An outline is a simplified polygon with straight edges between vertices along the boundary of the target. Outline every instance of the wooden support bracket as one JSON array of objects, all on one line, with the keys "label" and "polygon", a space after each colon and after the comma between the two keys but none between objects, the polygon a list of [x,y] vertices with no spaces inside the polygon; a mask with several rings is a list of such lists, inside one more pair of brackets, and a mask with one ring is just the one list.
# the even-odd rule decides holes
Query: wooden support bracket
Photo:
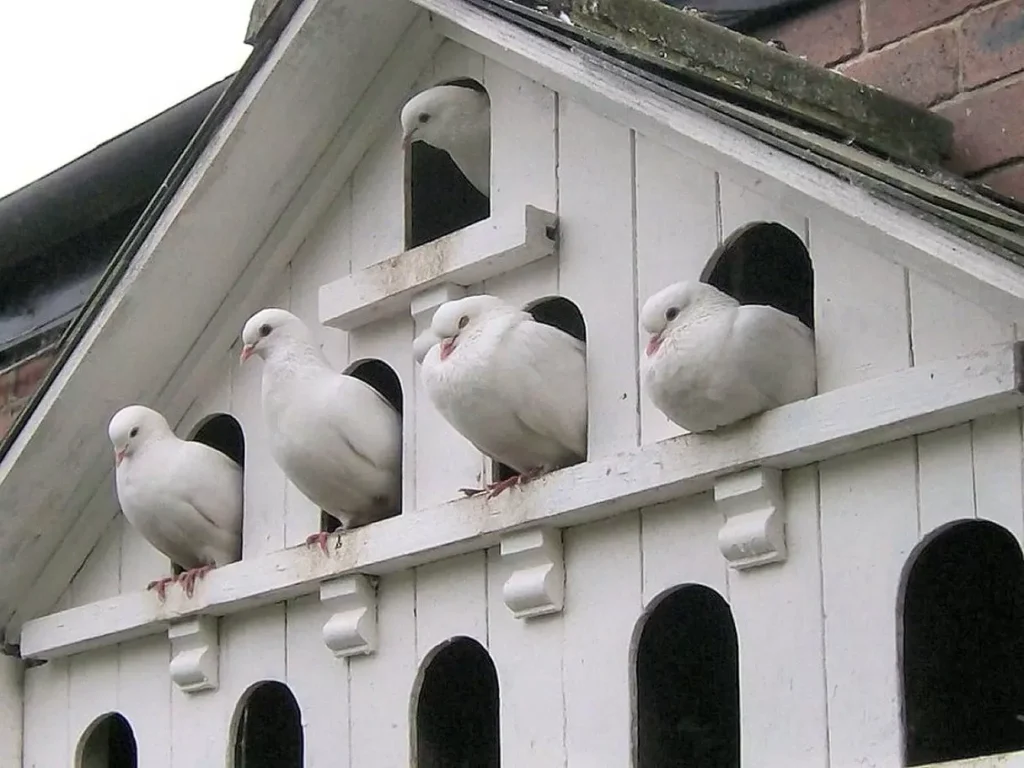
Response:
[{"label": "wooden support bracket", "polygon": [[719,478],[714,485],[715,504],[723,513],[726,520],[718,535],[719,547],[732,569],[743,570],[767,564],[785,561],[787,554],[785,535],[785,511],[780,469],[761,466]]},{"label": "wooden support bracket", "polygon": [[561,531],[555,528],[539,527],[509,533],[501,538],[500,551],[502,562],[512,569],[503,587],[503,600],[516,618],[523,619],[561,612],[564,604],[564,583],[565,577]]},{"label": "wooden support bracket", "polygon": [[320,583],[320,601],[333,612],[323,628],[323,639],[328,648],[339,658],[355,655],[366,655],[374,653],[377,647],[377,616],[376,579],[372,580],[363,574],[356,573]]},{"label": "wooden support bracket", "polygon": [[208,615],[198,615],[168,625],[168,635],[171,645],[170,677],[181,690],[187,693],[193,693],[205,690],[216,690],[219,685],[219,649],[217,617]]}]

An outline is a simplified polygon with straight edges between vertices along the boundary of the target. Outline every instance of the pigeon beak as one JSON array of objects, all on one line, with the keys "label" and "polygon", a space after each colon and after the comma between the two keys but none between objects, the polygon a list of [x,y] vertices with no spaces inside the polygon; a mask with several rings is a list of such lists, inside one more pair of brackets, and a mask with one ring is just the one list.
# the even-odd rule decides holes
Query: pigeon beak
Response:
[{"label": "pigeon beak", "polygon": [[254,352],[255,346],[252,344],[245,344],[242,348],[240,356],[240,364],[244,363]]},{"label": "pigeon beak", "polygon": [[456,337],[448,337],[441,340],[440,345],[440,350],[439,355],[441,360],[445,359],[450,355],[454,348],[456,343]]},{"label": "pigeon beak", "polygon": [[402,141],[402,145],[403,149],[407,149],[413,142],[413,137],[411,133],[403,133]]},{"label": "pigeon beak", "polygon": [[115,451],[115,466],[119,466],[125,457],[127,448],[123,448],[123,449]]},{"label": "pigeon beak", "polygon": [[662,342],[662,335],[659,333],[651,336],[646,347],[646,355],[649,356],[653,355],[659,349]]}]

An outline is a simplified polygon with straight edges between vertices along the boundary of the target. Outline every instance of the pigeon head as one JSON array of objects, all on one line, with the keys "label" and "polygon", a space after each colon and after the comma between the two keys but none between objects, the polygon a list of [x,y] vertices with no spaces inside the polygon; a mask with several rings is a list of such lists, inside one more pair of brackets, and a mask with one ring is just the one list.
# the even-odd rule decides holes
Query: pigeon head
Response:
[{"label": "pigeon head", "polygon": [[486,92],[459,85],[439,85],[421,92],[409,100],[402,109],[400,117],[403,133],[403,147],[417,141],[421,141],[447,151],[470,135],[483,131],[489,131],[489,101]]},{"label": "pigeon head", "polygon": [[239,362],[244,363],[253,353],[264,359],[275,349],[286,345],[291,341],[300,341],[309,344],[309,336],[307,328],[298,317],[285,310],[277,308],[267,308],[256,313],[244,325],[241,338],[243,344]]},{"label": "pigeon head", "polygon": [[650,336],[646,349],[646,355],[651,356],[659,349],[665,334],[686,322],[689,315],[694,307],[716,302],[720,299],[730,303],[736,303],[732,299],[709,284],[689,281],[675,283],[664,288],[649,298],[642,307],[640,314],[640,324]]},{"label": "pigeon head", "polygon": [[115,450],[115,465],[119,466],[124,459],[131,456],[152,440],[164,437],[172,433],[167,421],[160,413],[141,405],[130,405],[118,411],[112,418],[108,426],[108,434]]},{"label": "pigeon head", "polygon": [[500,299],[490,295],[474,295],[448,302],[439,307],[433,317],[430,330],[440,341],[439,357],[442,361],[449,356],[462,338],[478,331],[495,313],[507,313],[516,311]]}]

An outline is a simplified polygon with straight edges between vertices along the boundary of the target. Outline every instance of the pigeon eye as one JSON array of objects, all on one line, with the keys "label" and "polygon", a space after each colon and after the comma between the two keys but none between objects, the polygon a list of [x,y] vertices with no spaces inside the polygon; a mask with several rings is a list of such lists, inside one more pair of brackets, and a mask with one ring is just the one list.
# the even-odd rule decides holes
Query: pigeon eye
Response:
[{"label": "pigeon eye", "polygon": [[430,115],[426,113],[421,113],[418,117],[419,123],[424,124],[430,121]]},{"label": "pigeon eye", "polygon": [[129,435],[131,439],[132,438],[136,437],[138,435],[139,429],[138,427],[133,427],[130,431]]},{"label": "pigeon eye", "polygon": [[671,307],[666,311],[665,315],[666,319],[670,322],[676,318],[679,314],[679,309],[675,307]]},{"label": "pigeon eye", "polygon": [[260,337],[266,337],[271,333],[272,329],[269,324],[262,324],[258,330]]},{"label": "pigeon eye", "polygon": [[458,327],[460,330],[464,328],[468,324],[469,320],[468,316],[462,316],[458,322]]}]

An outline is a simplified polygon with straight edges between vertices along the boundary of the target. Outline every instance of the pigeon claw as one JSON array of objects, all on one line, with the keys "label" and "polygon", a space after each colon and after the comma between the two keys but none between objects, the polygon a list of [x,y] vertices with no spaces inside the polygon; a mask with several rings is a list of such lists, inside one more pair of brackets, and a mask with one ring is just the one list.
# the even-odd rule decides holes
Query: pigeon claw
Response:
[{"label": "pigeon claw", "polygon": [[317,543],[325,555],[328,555],[327,540],[330,535],[330,533],[326,531],[321,531],[310,535],[306,539],[306,546],[312,546]]},{"label": "pigeon claw", "polygon": [[460,488],[459,491],[466,497],[472,497],[480,494],[485,492],[488,488]]},{"label": "pigeon claw", "polygon": [[155,590],[160,601],[160,602],[164,602],[166,598],[166,589],[168,584],[173,583],[177,581],[177,577],[171,576],[173,577],[164,577],[150,582],[147,586],[147,590]]},{"label": "pigeon claw", "polygon": [[528,483],[543,473],[541,469],[532,469],[497,482],[487,485],[488,498],[494,498],[508,488]]},{"label": "pigeon claw", "polygon": [[213,569],[213,565],[204,565],[197,568],[186,570],[178,576],[178,580],[182,585],[188,597],[191,598],[194,592],[196,580],[204,577],[209,571]]}]

